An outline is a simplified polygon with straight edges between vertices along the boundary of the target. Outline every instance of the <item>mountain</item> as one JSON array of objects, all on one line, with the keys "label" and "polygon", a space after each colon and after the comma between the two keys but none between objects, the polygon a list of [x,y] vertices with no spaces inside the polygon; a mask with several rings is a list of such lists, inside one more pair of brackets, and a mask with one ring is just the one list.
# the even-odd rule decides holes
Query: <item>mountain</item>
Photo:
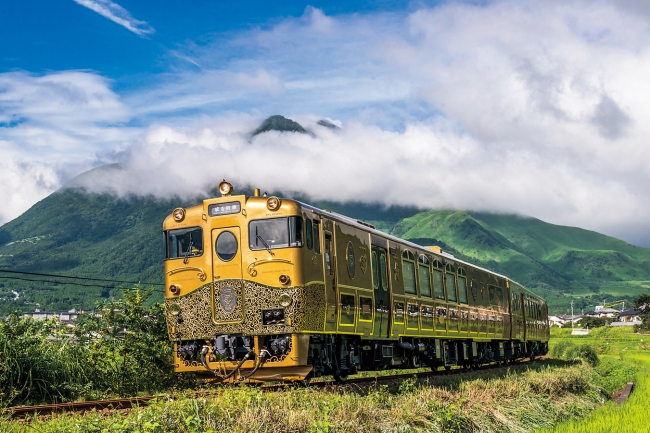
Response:
[{"label": "mountain", "polygon": [[273,115],[263,121],[261,125],[251,133],[252,137],[269,131],[290,132],[294,132],[313,135],[312,133],[307,130],[298,123],[281,115]]},{"label": "mountain", "polygon": [[[553,225],[533,218],[511,215],[456,211],[422,210],[415,208],[358,203],[314,202],[305,197],[295,197],[318,206],[371,222],[385,231],[423,245],[436,245],[462,259],[509,276],[547,297],[553,310],[564,312],[571,297],[576,300],[576,308],[593,306],[605,297],[630,299],[650,289],[650,251],[598,233],[577,228]],[[184,201],[139,197],[118,198],[108,194],[90,194],[78,188],[66,187],[44,199],[18,218],[0,227],[0,271],[8,269],[47,274],[59,274],[149,283],[162,283],[162,265],[164,247],[161,231],[162,220],[176,207],[198,203],[202,198]],[[21,275],[20,278],[55,280],[60,283],[36,283],[32,281],[0,279],[1,315],[13,309],[32,310],[37,302],[42,309],[90,308],[96,300],[119,292],[109,288],[119,284],[79,280],[66,280],[86,284],[97,284],[104,287],[75,286],[63,283],[61,279]],[[13,291],[20,293],[17,301]]]},{"label": "mountain", "polygon": [[424,245],[438,245],[460,258],[511,277],[546,297],[553,311],[564,313],[571,298],[575,299],[575,308],[591,308],[605,301],[626,300],[629,304],[634,296],[650,291],[650,249],[634,246],[615,238],[583,229],[550,224],[534,218],[512,215],[473,212],[428,210],[403,219],[388,229],[390,233]]}]

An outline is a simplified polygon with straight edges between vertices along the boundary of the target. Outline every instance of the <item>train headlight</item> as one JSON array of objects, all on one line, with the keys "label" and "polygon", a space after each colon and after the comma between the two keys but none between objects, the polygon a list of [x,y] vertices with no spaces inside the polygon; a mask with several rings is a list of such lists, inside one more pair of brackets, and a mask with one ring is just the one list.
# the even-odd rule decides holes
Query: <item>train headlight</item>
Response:
[{"label": "train headlight", "polygon": [[174,303],[169,306],[168,310],[171,315],[177,316],[180,314],[181,310],[180,306],[179,305]]},{"label": "train headlight", "polygon": [[277,197],[276,196],[272,196],[267,199],[267,208],[272,211],[275,211],[279,209],[281,204],[281,200]]},{"label": "train headlight", "polygon": [[173,218],[176,222],[180,222],[184,219],[185,215],[185,210],[182,208],[177,208],[173,210],[172,214]]},{"label": "train headlight", "polygon": [[224,196],[230,196],[234,190],[233,186],[228,182],[224,179],[223,181],[219,183],[218,188],[219,192]]},{"label": "train headlight", "polygon": [[169,288],[170,293],[171,293],[174,295],[176,295],[180,293],[180,286],[178,285],[171,285]]},{"label": "train headlight", "polygon": [[284,293],[280,295],[279,299],[279,303],[281,306],[286,308],[292,304],[292,299],[290,295],[286,293]]}]

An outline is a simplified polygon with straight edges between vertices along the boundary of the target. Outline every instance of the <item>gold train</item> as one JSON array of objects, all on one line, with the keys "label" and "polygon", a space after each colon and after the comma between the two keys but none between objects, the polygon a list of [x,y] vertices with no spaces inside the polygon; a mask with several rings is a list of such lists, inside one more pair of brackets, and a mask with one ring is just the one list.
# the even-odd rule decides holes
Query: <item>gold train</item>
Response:
[{"label": "gold train", "polygon": [[510,279],[460,260],[436,247],[423,247],[376,230],[372,225],[293,200],[261,196],[257,188],[253,196],[233,195],[233,187],[225,181],[218,186],[222,197],[205,200],[197,206],[175,209],[163,224],[166,241],[165,281],[165,307],[169,337],[174,343],[175,371],[190,372],[210,381],[298,381],[329,374],[340,380],[361,370],[393,368],[472,366],[546,354],[549,340],[548,311],[544,300]]}]

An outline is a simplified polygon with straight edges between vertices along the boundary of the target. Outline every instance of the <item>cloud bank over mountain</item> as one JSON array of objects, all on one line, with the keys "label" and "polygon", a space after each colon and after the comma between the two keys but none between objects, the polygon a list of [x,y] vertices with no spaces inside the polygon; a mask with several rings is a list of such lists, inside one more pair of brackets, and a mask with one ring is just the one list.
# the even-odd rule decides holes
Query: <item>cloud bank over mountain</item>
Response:
[{"label": "cloud bank over mountain", "polygon": [[[110,186],[118,194],[190,195],[204,193],[222,178],[271,190],[307,192],[315,198],[363,200],[397,204],[522,213],[556,223],[593,229],[650,247],[650,167],[650,125],[644,121],[650,110],[650,12],[635,2],[495,1],[480,5],[456,2],[399,13],[373,13],[330,16],[310,7],[301,18],[287,18],[267,27],[217,35],[209,43],[185,45],[169,52],[170,70],[142,88],[117,91],[109,81],[90,71],[68,71],[38,76],[24,72],[0,74],[0,144],[6,157],[0,162],[0,182],[7,186],[20,173],[20,187],[3,188],[0,199],[12,204],[0,211],[0,221],[7,221],[79,172],[106,163],[118,162],[126,169],[119,183]],[[271,114],[284,114],[315,134],[267,132],[251,139],[250,133]],[[336,131],[317,124],[324,117],[342,128]]]}]

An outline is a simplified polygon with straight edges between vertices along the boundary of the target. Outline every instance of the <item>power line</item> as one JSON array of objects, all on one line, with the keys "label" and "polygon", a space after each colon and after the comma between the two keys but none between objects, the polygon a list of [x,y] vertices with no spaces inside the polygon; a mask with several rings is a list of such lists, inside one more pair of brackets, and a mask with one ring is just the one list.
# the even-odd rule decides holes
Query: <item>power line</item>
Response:
[{"label": "power line", "polygon": [[[87,287],[94,287],[112,289],[128,289],[125,287],[117,286],[113,286],[94,284],[87,284],[71,282],[66,282],[50,280],[38,279],[33,279],[25,278],[14,276],[1,276],[0,274],[0,279],[5,279],[35,282],[47,283],[65,285],[71,285]],[[164,293],[164,290],[158,289],[154,289],[153,292],[159,292]]]},{"label": "power line", "polygon": [[139,284],[155,286],[165,286],[161,283],[139,282],[128,281],[120,280],[108,279],[85,277],[72,276],[68,275],[52,274],[39,273],[23,271],[5,270],[0,269],[0,273],[7,273],[27,275],[40,276],[72,279],[92,281],[105,281],[117,283],[132,284]]}]

